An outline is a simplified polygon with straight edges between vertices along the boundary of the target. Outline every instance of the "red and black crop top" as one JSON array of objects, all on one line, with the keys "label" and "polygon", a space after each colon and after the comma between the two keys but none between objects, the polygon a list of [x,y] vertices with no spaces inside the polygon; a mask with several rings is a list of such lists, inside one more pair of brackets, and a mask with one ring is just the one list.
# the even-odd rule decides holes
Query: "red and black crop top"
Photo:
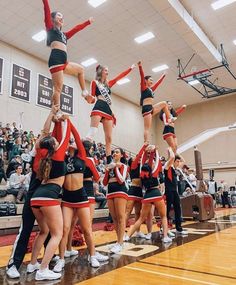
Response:
[{"label": "red and black crop top", "polygon": [[124,164],[122,164],[120,168],[116,167],[112,169],[106,170],[105,175],[103,180],[103,184],[105,187],[108,183],[110,178],[116,178],[118,183],[122,185],[123,184],[124,184],[127,177],[127,166]]},{"label": "red and black crop top", "polygon": [[[52,156],[52,161],[51,170],[49,175],[49,179],[54,179],[63,176],[65,176],[66,172],[66,166],[64,161],[65,157],[65,153],[68,146],[69,141],[70,137],[71,127],[70,121],[68,119],[63,122],[61,122],[55,123],[54,129],[52,135],[56,137],[58,139],[59,145],[59,146],[55,152]],[[35,169],[38,169],[40,159],[45,158],[46,158],[48,154],[48,150],[46,149],[39,149],[41,148],[37,149],[37,153],[35,158],[36,162],[34,166]]]},{"label": "red and black crop top", "polygon": [[144,99],[150,98],[154,98],[154,92],[159,85],[161,84],[164,79],[166,75],[164,73],[161,77],[155,84],[151,87],[150,88],[146,86],[144,72],[142,66],[143,65],[139,65],[139,70],[141,81],[141,93],[140,104],[142,107]]},{"label": "red and black crop top", "polygon": [[91,24],[89,20],[81,24],[76,25],[75,27],[70,30],[66,32],[62,32],[62,31],[56,28],[54,28],[51,17],[51,13],[49,5],[48,0],[43,0],[44,8],[45,21],[45,25],[47,33],[47,45],[50,46],[50,44],[54,41],[58,41],[66,45],[67,44],[67,40],[71,38],[75,34],[80,31],[84,29],[87,26]]},{"label": "red and black crop top", "polygon": [[84,178],[92,178],[93,176],[93,180],[96,182],[98,182],[100,178],[100,176],[96,168],[95,163],[93,159],[94,158],[88,157],[87,157],[85,161],[86,167],[84,173]]},{"label": "red and black crop top", "polygon": [[[113,79],[108,81],[108,84],[103,84],[103,86],[107,91],[109,95],[111,94],[111,90],[112,86],[116,84],[116,82],[123,78],[131,72],[132,68],[130,66],[130,68],[126,70]],[[91,83],[90,88],[90,94],[95,97],[101,95],[101,93],[99,89],[95,80],[94,79]]]},{"label": "red and black crop top", "polygon": [[77,152],[76,156],[72,157],[68,156],[67,155],[65,161],[67,170],[66,175],[77,173],[84,173],[85,169],[86,152],[85,150],[79,134],[77,130],[71,122],[70,121],[71,127],[71,133],[73,134],[77,148]]},{"label": "red and black crop top", "polygon": [[141,158],[147,146],[145,145],[143,145],[141,149],[137,155],[136,156],[134,160],[132,161],[129,172],[130,172],[130,176],[131,180],[140,178],[140,164]]}]

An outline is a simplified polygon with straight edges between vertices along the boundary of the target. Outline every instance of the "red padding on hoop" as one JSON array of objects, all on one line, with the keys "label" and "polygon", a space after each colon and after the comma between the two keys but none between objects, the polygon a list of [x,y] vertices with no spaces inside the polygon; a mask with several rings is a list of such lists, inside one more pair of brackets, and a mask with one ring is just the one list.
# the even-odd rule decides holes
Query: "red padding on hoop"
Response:
[{"label": "red padding on hoop", "polygon": [[182,79],[193,76],[199,74],[206,72],[212,72],[208,69],[204,69],[204,70],[197,71],[190,74],[184,75],[185,76],[181,76],[178,78]]}]

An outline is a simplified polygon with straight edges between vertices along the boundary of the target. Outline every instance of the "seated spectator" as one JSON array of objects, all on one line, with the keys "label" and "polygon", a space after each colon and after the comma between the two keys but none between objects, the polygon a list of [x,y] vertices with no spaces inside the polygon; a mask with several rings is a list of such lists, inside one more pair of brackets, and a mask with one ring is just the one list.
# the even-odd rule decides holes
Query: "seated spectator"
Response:
[{"label": "seated spectator", "polygon": [[14,142],[14,140],[12,134],[9,134],[7,138],[6,144],[7,158],[10,162],[12,156],[11,153],[13,148]]},{"label": "seated spectator", "polygon": [[24,151],[21,155],[22,160],[23,164],[23,172],[25,173],[26,170],[30,167],[30,163],[32,159],[32,158],[30,154],[28,149],[24,149]]},{"label": "seated spectator", "polygon": [[21,156],[17,155],[16,157],[12,159],[8,165],[6,172],[6,175],[8,179],[12,173],[15,172],[16,167],[19,165],[23,166],[22,165],[22,161]]},{"label": "seated spectator", "polygon": [[24,175],[22,175],[22,173],[23,169],[21,165],[18,165],[15,170],[16,172],[12,174],[11,174],[9,182],[10,186],[10,189],[7,190],[8,194],[12,194],[12,195],[16,196],[16,203],[20,203],[21,202],[23,198],[25,198],[27,193],[25,185],[25,181],[26,179]]},{"label": "seated spectator", "polygon": [[2,155],[0,155],[0,185],[2,181],[3,178],[7,183],[7,179],[6,174],[4,168],[4,162],[2,158]]},{"label": "seated spectator", "polygon": [[105,174],[105,164],[103,160],[101,159],[100,158],[98,165],[97,164],[97,169],[100,173]]},{"label": "seated spectator", "polygon": [[4,151],[5,147],[5,143],[4,134],[1,128],[0,130],[0,154],[2,157],[3,158]]},{"label": "seated spectator", "polygon": [[97,208],[99,209],[103,209],[105,206],[107,202],[106,196],[106,192],[104,188],[100,185],[97,183],[92,184],[94,185],[95,199],[96,202],[100,203],[99,207]]},{"label": "seated spectator", "polygon": [[15,142],[12,149],[11,154],[9,158],[10,158],[10,160],[17,155],[21,155],[22,151],[21,142],[21,137],[17,137],[15,140]]}]

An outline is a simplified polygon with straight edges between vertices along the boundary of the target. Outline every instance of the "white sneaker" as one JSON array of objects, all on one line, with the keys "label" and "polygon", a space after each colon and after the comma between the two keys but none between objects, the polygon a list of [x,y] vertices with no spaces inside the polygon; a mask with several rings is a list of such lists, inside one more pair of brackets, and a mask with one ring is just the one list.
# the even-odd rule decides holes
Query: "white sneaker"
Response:
[{"label": "white sneaker", "polygon": [[51,259],[52,262],[56,262],[61,258],[57,255],[56,255]]},{"label": "white sneaker", "polygon": [[175,236],[175,234],[169,230],[168,232],[168,236],[171,238],[174,238]]},{"label": "white sneaker", "polygon": [[66,249],[64,256],[66,258],[67,258],[78,255],[78,251],[77,250],[73,250],[73,248],[71,251],[67,251]]},{"label": "white sneaker", "polygon": [[59,259],[53,269],[53,273],[54,272],[58,273],[62,271],[65,265],[65,260],[63,259]]},{"label": "white sneaker", "polygon": [[171,243],[172,241],[173,240],[169,237],[167,236],[165,237],[161,240],[165,243]]},{"label": "white sneaker", "polygon": [[95,255],[93,256],[89,256],[88,258],[89,264],[90,262],[91,267],[96,268],[100,266],[100,264]]},{"label": "white sneaker", "polygon": [[123,241],[129,241],[130,239],[130,238],[126,233],[123,238]]},{"label": "white sneaker", "polygon": [[39,269],[36,273],[35,278],[35,280],[41,281],[44,280],[55,280],[61,278],[61,273],[56,273],[51,270],[50,271],[47,267],[46,269],[42,270]]},{"label": "white sneaker", "polygon": [[109,258],[109,257],[98,252],[95,252],[95,255],[96,259],[100,262],[104,262],[110,259]]},{"label": "white sneaker", "polygon": [[148,240],[150,240],[152,237],[152,233],[149,233],[145,235],[145,239]]},{"label": "white sneaker", "polygon": [[138,238],[146,238],[146,235],[140,231],[141,232],[136,232],[136,233],[135,237]]},{"label": "white sneaker", "polygon": [[123,249],[123,245],[122,245],[118,243],[116,243],[111,249],[110,251],[113,253],[116,253],[114,254],[118,253]]},{"label": "white sneaker", "polygon": [[176,233],[182,235],[188,235],[188,231],[187,230],[177,231],[176,229]]},{"label": "white sneaker", "polygon": [[17,269],[15,265],[11,266],[10,268],[6,268],[6,273],[8,277],[13,279],[21,277],[20,276],[20,274]]},{"label": "white sneaker", "polygon": [[40,269],[40,265],[37,261],[34,265],[30,263],[27,265],[27,273],[33,273],[35,271]]}]

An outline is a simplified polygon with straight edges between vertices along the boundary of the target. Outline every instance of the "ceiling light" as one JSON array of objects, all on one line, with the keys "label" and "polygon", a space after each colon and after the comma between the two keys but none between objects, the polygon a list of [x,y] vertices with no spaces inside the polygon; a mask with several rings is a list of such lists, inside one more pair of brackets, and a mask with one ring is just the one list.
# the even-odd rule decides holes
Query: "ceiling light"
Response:
[{"label": "ceiling light", "polygon": [[220,53],[200,27],[197,23],[184,7],[180,2],[179,0],[168,0],[168,1],[170,4],[176,11],[179,15],[189,27],[193,32],[205,46],[209,51],[215,58],[218,62],[221,62],[222,61],[222,57]]},{"label": "ceiling light", "polygon": [[214,10],[216,10],[222,8],[235,2],[236,2],[236,0],[219,0],[214,2],[211,4],[211,5]]},{"label": "ceiling light", "polygon": [[236,40],[233,41],[234,45],[236,45]]},{"label": "ceiling light", "polygon": [[148,32],[140,36],[135,38],[134,40],[138,43],[142,43],[155,37],[153,33],[152,32]]},{"label": "ceiling light", "polygon": [[200,83],[198,80],[191,80],[193,81],[189,81],[188,84],[192,86]]},{"label": "ceiling light", "polygon": [[80,63],[85,67],[87,67],[96,63],[97,63],[97,60],[93,58],[90,58]]},{"label": "ceiling light", "polygon": [[43,41],[46,37],[46,31],[44,30],[42,30],[36,34],[32,36],[32,39],[38,42],[39,42]]},{"label": "ceiling light", "polygon": [[156,67],[151,70],[154,72],[158,72],[163,71],[169,68],[168,65],[164,64],[165,65],[161,65]]},{"label": "ceiling light", "polygon": [[131,81],[130,80],[129,78],[124,78],[118,81],[117,82],[118,85],[122,85]]},{"label": "ceiling light", "polygon": [[96,8],[105,2],[107,1],[105,0],[88,0],[88,2],[92,7]]}]

